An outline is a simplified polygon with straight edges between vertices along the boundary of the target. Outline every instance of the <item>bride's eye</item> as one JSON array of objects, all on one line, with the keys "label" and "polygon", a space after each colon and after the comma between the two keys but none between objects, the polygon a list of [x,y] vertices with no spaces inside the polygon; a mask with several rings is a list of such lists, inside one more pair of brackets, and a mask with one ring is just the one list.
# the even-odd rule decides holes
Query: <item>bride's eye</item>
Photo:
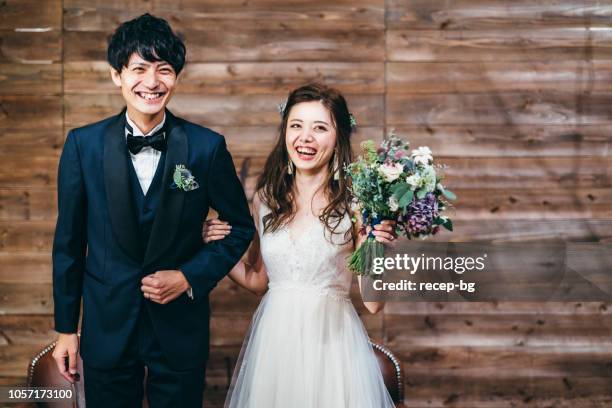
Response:
[{"label": "bride's eye", "polygon": [[316,126],[315,129],[316,130],[323,132],[326,132],[328,130],[327,127],[323,126],[319,125],[321,126]]},{"label": "bride's eye", "polygon": [[293,124],[292,125],[291,123],[290,128],[299,128],[302,126],[296,123]]}]

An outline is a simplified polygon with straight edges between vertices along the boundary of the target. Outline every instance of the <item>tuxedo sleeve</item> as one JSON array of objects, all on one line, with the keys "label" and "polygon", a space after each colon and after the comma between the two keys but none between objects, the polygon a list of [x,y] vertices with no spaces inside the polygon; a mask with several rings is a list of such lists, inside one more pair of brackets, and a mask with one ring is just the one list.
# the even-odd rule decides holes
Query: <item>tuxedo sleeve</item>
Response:
[{"label": "tuxedo sleeve", "polygon": [[55,330],[61,333],[77,333],[78,326],[87,240],[86,239],[86,210],[87,204],[80,159],[73,131],[68,134],[60,159],[58,174],[58,215],[54,238],[52,254],[53,262],[53,287]]},{"label": "tuxedo sleeve", "polygon": [[219,214],[219,219],[226,221],[232,226],[232,230],[224,239],[205,244],[195,255],[180,267],[181,270],[192,287],[194,300],[203,299],[227,273],[235,266],[247,249],[255,233],[255,228],[243,188],[237,176],[231,155],[228,151],[224,139],[215,150],[208,177],[209,193],[211,205]]}]

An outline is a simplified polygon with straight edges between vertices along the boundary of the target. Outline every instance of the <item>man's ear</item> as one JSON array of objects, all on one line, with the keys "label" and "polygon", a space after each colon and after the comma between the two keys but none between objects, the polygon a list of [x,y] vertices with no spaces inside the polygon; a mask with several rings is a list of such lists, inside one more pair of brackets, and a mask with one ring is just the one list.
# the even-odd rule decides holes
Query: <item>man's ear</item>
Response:
[{"label": "man's ear", "polygon": [[120,73],[115,69],[112,67],[110,67],[110,72],[112,81],[114,82],[117,87],[121,87],[122,84],[121,81]]}]

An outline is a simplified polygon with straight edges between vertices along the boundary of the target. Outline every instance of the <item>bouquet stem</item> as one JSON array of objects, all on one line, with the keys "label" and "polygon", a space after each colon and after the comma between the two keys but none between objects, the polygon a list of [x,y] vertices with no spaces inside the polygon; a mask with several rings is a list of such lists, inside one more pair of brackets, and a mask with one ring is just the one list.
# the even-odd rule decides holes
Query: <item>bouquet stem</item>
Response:
[{"label": "bouquet stem", "polygon": [[358,275],[367,276],[371,276],[374,259],[377,258],[384,257],[384,246],[381,242],[376,241],[374,237],[368,236],[368,238],[364,241],[362,245],[353,252],[349,260],[348,265],[349,269]]}]

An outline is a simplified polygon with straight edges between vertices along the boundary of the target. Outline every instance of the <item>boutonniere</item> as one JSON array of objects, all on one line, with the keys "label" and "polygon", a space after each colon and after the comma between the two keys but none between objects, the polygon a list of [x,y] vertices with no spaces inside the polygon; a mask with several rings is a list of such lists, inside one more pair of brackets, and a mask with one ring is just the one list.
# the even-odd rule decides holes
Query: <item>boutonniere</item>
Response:
[{"label": "boutonniere", "polygon": [[199,185],[189,170],[185,166],[181,164],[182,165],[176,165],[173,176],[173,182],[170,187],[173,189],[180,189],[186,192],[195,190],[195,189],[199,188]]}]

